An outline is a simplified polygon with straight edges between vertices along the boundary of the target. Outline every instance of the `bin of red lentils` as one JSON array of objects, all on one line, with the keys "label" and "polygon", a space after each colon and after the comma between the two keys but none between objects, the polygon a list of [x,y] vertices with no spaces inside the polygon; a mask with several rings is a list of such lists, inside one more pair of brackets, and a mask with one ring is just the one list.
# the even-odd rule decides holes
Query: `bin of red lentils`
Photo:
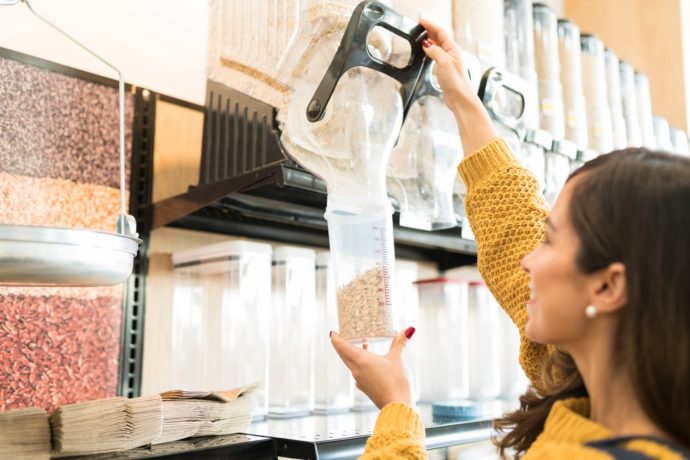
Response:
[{"label": "bin of red lentils", "polygon": [[[118,93],[115,82],[0,48],[0,100],[3,106],[0,121],[0,224],[31,225],[114,231],[119,208],[119,168]],[[120,285],[112,287],[81,288],[0,286],[0,411],[36,406],[51,411],[60,405],[117,395],[124,288]],[[126,140],[128,165],[132,141],[133,96],[128,94],[126,100]]]}]

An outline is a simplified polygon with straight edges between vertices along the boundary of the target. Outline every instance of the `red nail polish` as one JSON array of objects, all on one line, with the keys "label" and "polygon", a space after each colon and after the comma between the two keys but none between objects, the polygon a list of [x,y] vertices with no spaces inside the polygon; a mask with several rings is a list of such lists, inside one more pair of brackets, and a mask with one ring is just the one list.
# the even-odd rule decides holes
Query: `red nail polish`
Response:
[{"label": "red nail polish", "polygon": [[405,332],[405,336],[409,339],[413,336],[416,330],[414,327],[409,327]]},{"label": "red nail polish", "polygon": [[424,48],[429,48],[431,46],[431,42],[429,40],[425,39],[423,39],[421,43]]}]

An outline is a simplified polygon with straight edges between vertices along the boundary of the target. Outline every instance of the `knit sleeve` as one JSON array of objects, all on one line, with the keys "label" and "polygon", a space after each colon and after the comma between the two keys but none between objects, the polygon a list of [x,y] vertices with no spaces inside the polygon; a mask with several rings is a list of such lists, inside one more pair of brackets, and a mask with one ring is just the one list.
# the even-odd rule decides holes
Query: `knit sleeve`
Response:
[{"label": "knit sleeve", "polygon": [[381,411],[377,419],[375,427],[371,436],[367,442],[364,454],[359,458],[363,460],[405,459],[409,460],[428,459],[424,442],[424,428],[419,415],[412,407],[402,403],[393,403],[385,406]]},{"label": "knit sleeve", "polygon": [[529,379],[537,388],[541,388],[541,374],[542,364],[548,353],[547,347],[530,341],[525,336],[525,326],[528,320],[526,305],[530,295],[528,275],[520,267],[520,260],[542,241],[545,233],[544,222],[547,212],[547,207],[539,191],[538,183],[531,173],[519,164],[504,141],[496,139],[465,159],[457,168],[467,187],[465,203],[467,215],[478,246],[478,268],[489,289],[520,330],[520,363]]}]

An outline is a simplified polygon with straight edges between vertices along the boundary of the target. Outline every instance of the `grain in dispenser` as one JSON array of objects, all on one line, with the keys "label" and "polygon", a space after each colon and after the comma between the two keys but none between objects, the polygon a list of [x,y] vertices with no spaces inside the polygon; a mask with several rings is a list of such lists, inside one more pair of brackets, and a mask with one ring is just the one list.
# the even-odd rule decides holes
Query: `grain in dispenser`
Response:
[{"label": "grain in dispenser", "polygon": [[578,26],[573,22],[559,18],[558,28],[560,68],[561,82],[563,87],[564,103],[564,111],[566,126],[565,138],[575,143],[580,151],[588,147],[587,119],[582,77],[582,61],[580,45],[580,32]]},{"label": "grain in dispenser", "polygon": [[596,36],[591,34],[581,34],[581,40],[583,83],[587,112],[587,118],[589,138],[589,147],[600,153],[609,153],[613,147],[613,139],[610,110],[608,104],[608,100],[606,84],[606,67],[603,42]]},{"label": "grain in dispenser", "polygon": [[388,161],[402,124],[404,115],[411,103],[425,56],[421,47],[423,30],[416,21],[406,18],[379,2],[363,2],[354,11],[340,45],[327,37],[311,49],[311,58],[300,77],[294,81],[294,94],[288,106],[281,141],[291,156],[299,163],[325,180],[328,193],[326,216],[328,222],[330,247],[337,287],[340,333],[347,340],[359,341],[392,338],[397,330],[393,306],[394,250],[392,228],[392,207],[388,199],[385,180]]}]

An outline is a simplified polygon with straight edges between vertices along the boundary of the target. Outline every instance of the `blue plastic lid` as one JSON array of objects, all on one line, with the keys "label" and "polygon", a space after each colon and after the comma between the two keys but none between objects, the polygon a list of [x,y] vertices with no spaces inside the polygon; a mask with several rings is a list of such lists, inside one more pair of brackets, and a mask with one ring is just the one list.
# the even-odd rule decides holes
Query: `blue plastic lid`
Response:
[{"label": "blue plastic lid", "polygon": [[445,423],[482,418],[490,418],[495,417],[500,414],[500,403],[497,401],[483,401],[461,400],[455,401],[445,401],[432,404],[432,415],[434,423]]}]

